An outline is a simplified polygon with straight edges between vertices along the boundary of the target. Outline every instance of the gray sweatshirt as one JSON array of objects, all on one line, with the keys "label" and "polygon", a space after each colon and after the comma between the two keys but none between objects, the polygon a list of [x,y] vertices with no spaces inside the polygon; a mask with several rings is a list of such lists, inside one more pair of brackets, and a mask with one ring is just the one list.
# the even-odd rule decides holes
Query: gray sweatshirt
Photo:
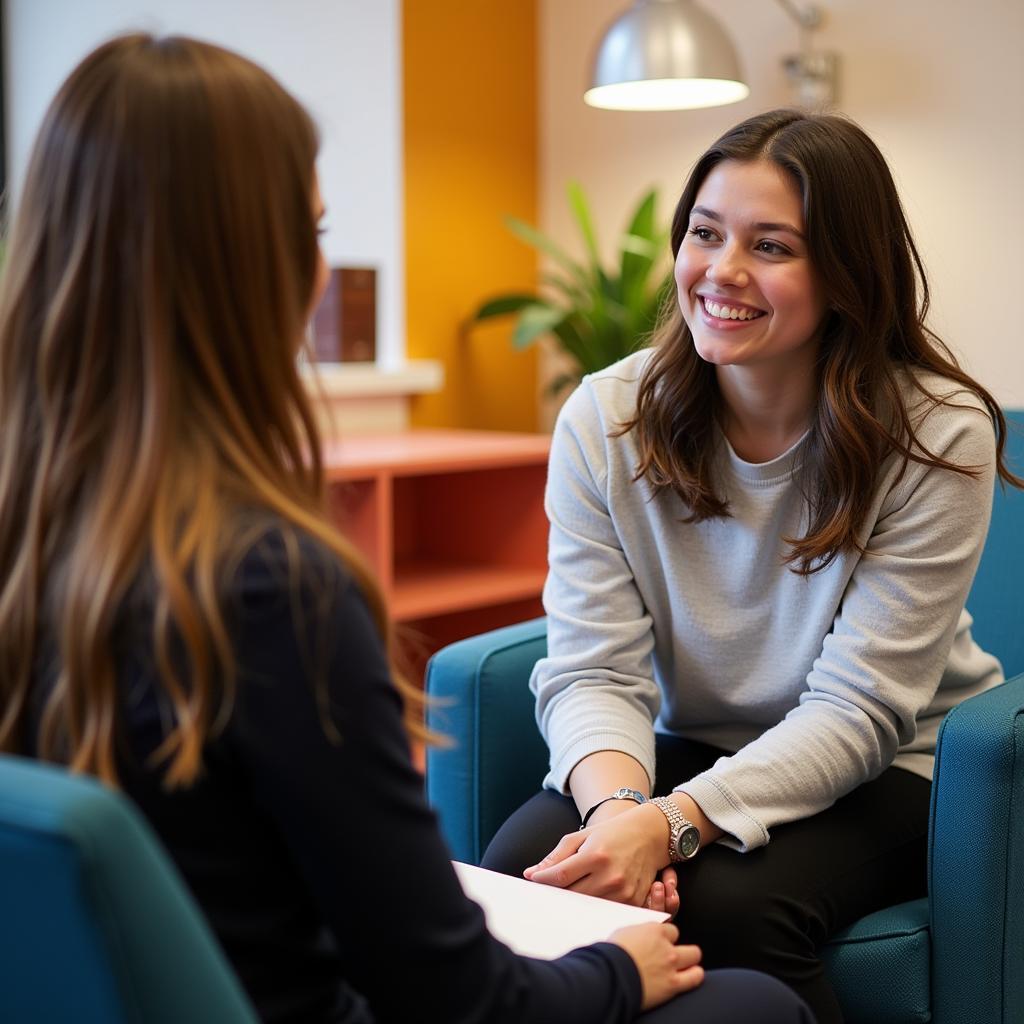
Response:
[{"label": "gray sweatshirt", "polygon": [[555,428],[546,494],[550,567],[544,593],[549,651],[532,675],[538,722],[552,755],[545,786],[567,793],[568,774],[583,757],[605,749],[626,752],[655,779],[655,730],[697,740],[731,752],[695,778],[669,780],[727,834],[721,841],[745,852],[768,843],[770,827],[813,815],[893,764],[930,779],[939,722],[948,708],[1002,681],[1000,665],[973,642],[964,605],[987,533],[994,481],[994,431],[977,398],[943,377],[919,377],[932,393],[955,396],[952,404],[930,404],[907,384],[905,394],[922,444],[936,456],[982,469],[977,479],[911,462],[901,477],[898,456],[881,465],[873,500],[861,537],[868,553],[843,553],[827,568],[804,579],[782,562],[788,547],[780,538],[805,534],[808,513],[796,479],[803,441],[769,463],[748,464],[720,437],[717,484],[733,516],[684,525],[685,507],[671,490],[654,497],[646,480],[633,481],[639,457],[633,434],[608,436],[635,414],[637,381],[650,352],[640,352],[584,380],[565,405]]}]

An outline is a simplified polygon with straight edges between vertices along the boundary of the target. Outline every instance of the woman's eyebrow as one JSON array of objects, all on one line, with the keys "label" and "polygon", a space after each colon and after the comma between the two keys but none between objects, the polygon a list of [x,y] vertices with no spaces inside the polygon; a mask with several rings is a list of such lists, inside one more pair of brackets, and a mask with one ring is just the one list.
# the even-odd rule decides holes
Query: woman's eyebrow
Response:
[{"label": "woman's eyebrow", "polygon": [[[793,226],[782,222],[756,222],[750,226],[757,231],[788,232],[804,241],[805,235],[800,230]],[[709,208],[701,206],[694,206],[691,211],[691,215],[696,214],[721,223],[723,219],[721,215]]]},{"label": "woman's eyebrow", "polygon": [[757,222],[751,226],[756,230],[774,232],[787,232],[803,240],[805,237],[803,233],[795,227],[786,223],[776,222]]},{"label": "woman's eyebrow", "polygon": [[708,208],[701,206],[694,206],[691,211],[691,216],[694,214],[698,214],[718,222],[722,222],[722,217],[716,212]]}]

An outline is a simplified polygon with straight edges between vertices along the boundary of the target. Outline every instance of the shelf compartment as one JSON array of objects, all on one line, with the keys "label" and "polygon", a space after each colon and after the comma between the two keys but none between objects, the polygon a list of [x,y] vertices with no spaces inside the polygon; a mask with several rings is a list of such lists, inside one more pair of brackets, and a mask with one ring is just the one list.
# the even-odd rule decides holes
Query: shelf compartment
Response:
[{"label": "shelf compartment", "polygon": [[546,575],[546,568],[470,564],[454,565],[448,562],[416,561],[396,565],[391,603],[392,613],[396,621],[403,622],[512,602],[539,598]]},{"label": "shelf compartment", "polygon": [[386,592],[390,589],[392,580],[392,564],[393,540],[389,510],[392,480],[385,476],[366,479],[355,479],[333,482],[328,491],[332,519],[341,531],[365,557]]},{"label": "shelf compartment", "polygon": [[484,565],[538,569],[545,569],[548,525],[543,506],[546,465],[527,465],[400,477],[393,480],[394,554],[396,563],[447,562],[456,565]]},{"label": "shelf compartment", "polygon": [[443,645],[463,637],[542,614],[541,595],[546,574],[547,522],[543,506],[549,436],[476,431],[424,430],[382,435],[363,435],[327,442],[324,453],[333,519],[369,561],[381,583],[392,618],[399,623],[402,648],[408,652],[411,677],[419,676],[428,656]]}]

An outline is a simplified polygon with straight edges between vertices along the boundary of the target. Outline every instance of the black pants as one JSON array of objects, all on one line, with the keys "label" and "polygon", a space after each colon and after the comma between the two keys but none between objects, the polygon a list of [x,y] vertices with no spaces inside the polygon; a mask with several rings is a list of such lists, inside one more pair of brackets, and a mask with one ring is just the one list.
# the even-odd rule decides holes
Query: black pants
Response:
[{"label": "black pants", "polygon": [[641,1015],[637,1024],[814,1024],[808,1007],[786,986],[762,973],[738,969],[708,971],[703,983],[697,988]]},{"label": "black pants", "polygon": [[[771,829],[771,843],[744,855],[717,843],[703,849],[692,862],[679,866],[680,941],[701,946],[705,968],[740,967],[763,971],[785,982],[809,1004],[820,1024],[842,1024],[842,1014],[816,951],[832,934],[872,911],[926,895],[927,836],[930,794],[930,782],[903,770],[891,767],[876,779],[861,786],[816,816]],[[542,791],[515,812],[495,835],[482,861],[484,867],[515,875],[547,855],[561,837],[580,827],[574,801],[552,791]],[[658,736],[656,756],[659,794],[709,768],[724,751],[675,737]]]}]

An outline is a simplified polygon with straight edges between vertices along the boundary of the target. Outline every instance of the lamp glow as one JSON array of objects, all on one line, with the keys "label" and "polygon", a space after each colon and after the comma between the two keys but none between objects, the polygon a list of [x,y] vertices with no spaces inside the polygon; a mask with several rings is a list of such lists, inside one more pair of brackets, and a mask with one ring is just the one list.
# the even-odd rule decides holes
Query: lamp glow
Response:
[{"label": "lamp glow", "polygon": [[595,87],[586,91],[583,98],[588,105],[611,110],[652,110],[696,109],[729,104],[743,100],[749,95],[750,89],[742,82],[719,79],[658,79],[632,82],[624,82]]}]

